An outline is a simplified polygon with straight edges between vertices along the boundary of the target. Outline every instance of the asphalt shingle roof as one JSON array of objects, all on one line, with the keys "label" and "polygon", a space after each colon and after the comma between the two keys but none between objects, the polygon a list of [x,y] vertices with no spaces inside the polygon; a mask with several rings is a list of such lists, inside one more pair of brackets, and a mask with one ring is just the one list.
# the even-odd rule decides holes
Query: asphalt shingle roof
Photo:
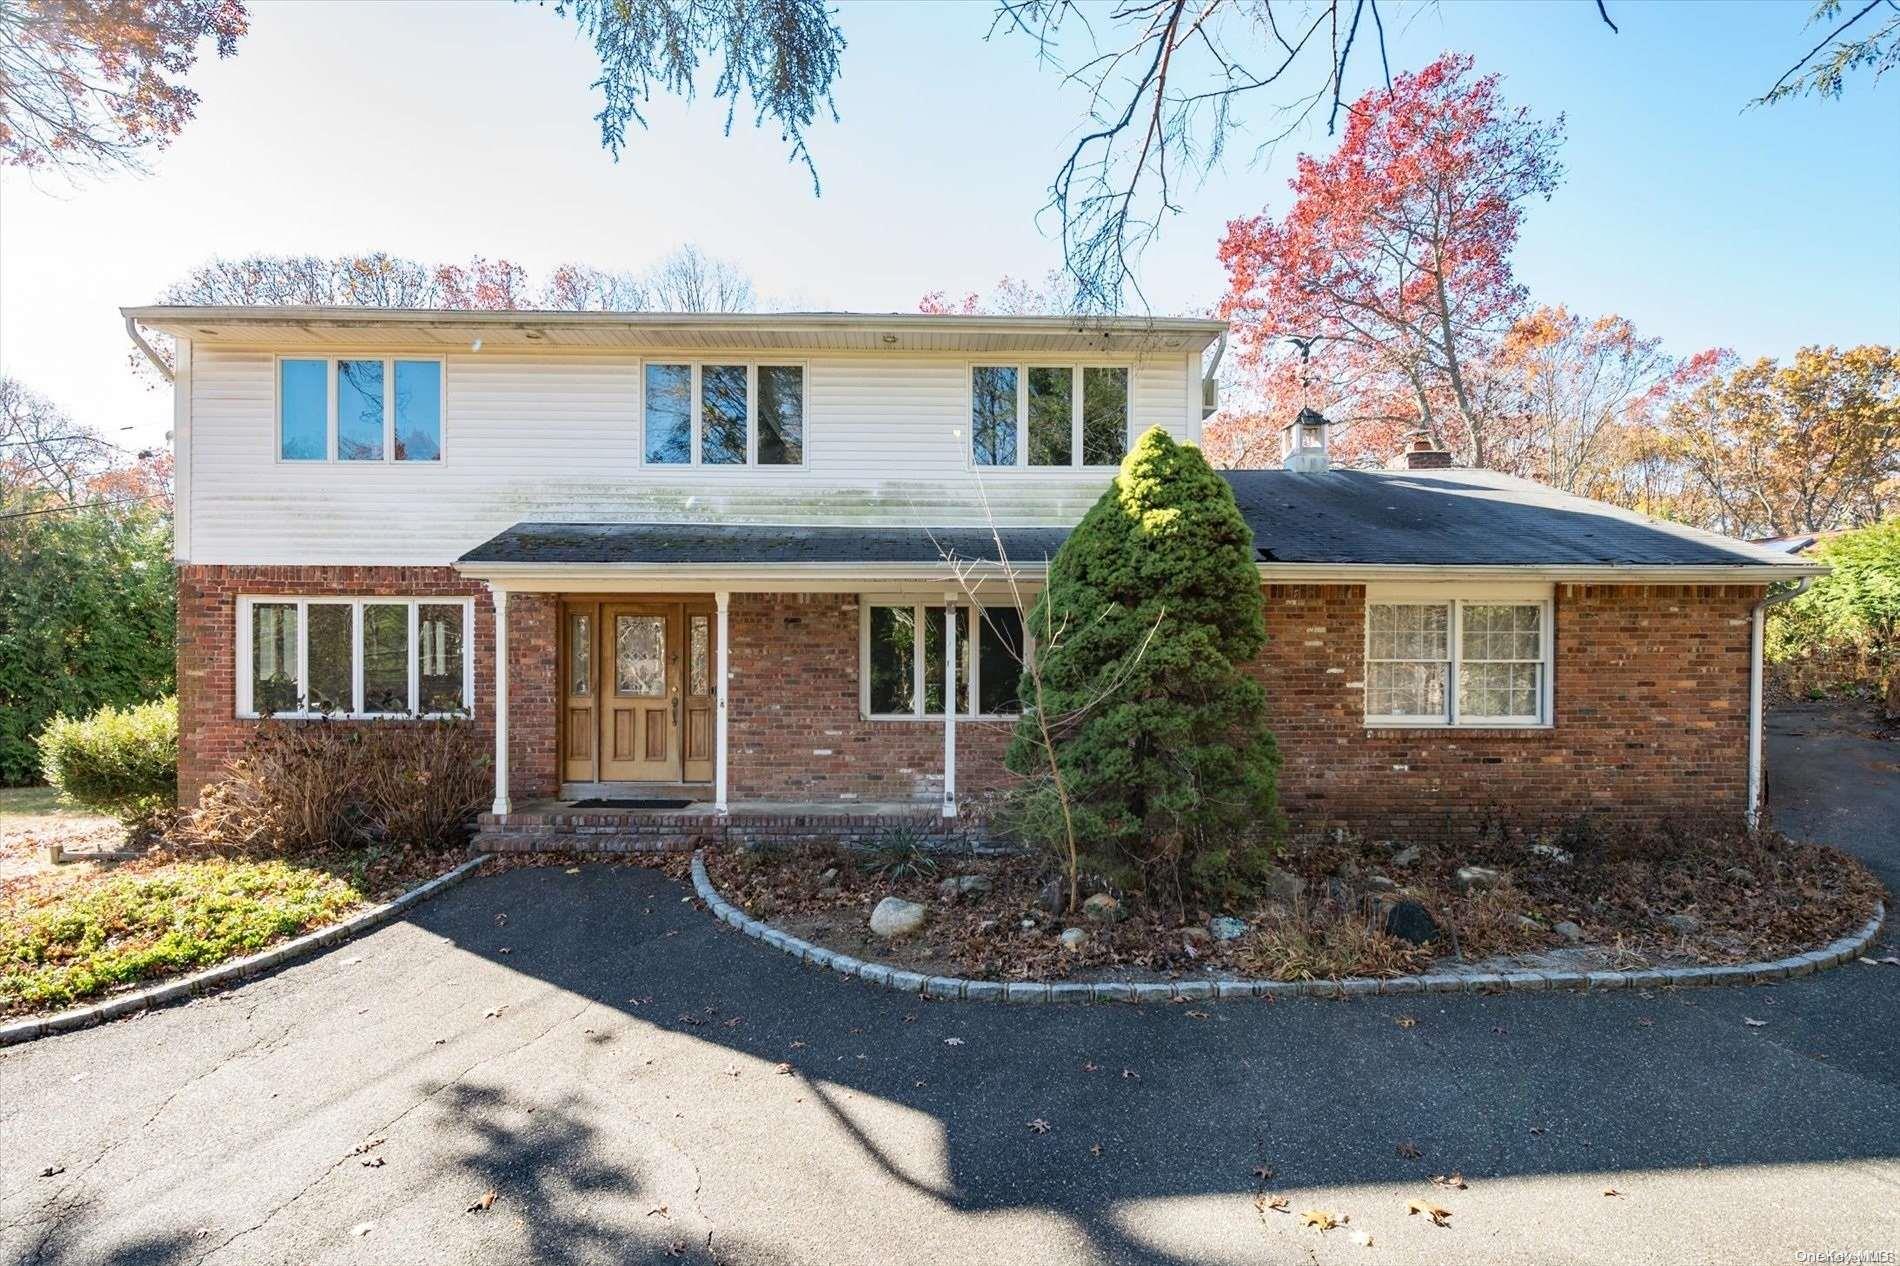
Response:
[{"label": "asphalt shingle roof", "polygon": [[[1495,472],[1463,470],[1375,471],[1336,469],[1317,474],[1266,470],[1224,472],[1253,531],[1260,561],[1286,563],[1526,567],[1543,566],[1785,566],[1790,559],[1758,546],[1658,521]],[[988,528],[802,527],[713,524],[520,523],[469,551],[460,561],[479,564],[929,564],[949,553],[958,559],[995,561],[996,544]],[[1002,545],[1016,563],[1038,562],[1053,554],[1067,534],[1066,528],[1005,528]]]}]

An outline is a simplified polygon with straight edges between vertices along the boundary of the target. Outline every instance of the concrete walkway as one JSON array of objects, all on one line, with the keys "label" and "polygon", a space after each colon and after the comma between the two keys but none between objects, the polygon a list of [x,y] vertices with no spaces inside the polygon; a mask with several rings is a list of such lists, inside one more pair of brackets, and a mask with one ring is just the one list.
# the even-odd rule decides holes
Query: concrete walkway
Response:
[{"label": "concrete walkway", "polygon": [[[710,922],[674,883],[642,869],[521,870],[473,881],[373,936],[218,998],[0,1053],[0,1263],[345,1262],[1147,1263],[1372,1262],[1795,1262],[1798,1250],[1900,1251],[1900,968],[1857,965],[1779,986],[1657,994],[1464,996],[1120,1008],[935,1005],[813,973]],[[1776,812],[1869,857],[1893,885],[1900,880],[1900,750],[1793,717],[1771,736]],[[1451,1209],[1449,1228],[1405,1213],[1412,1198]],[[1351,1217],[1325,1234],[1299,1224],[1306,1209]],[[1428,1179],[1454,1170],[1470,1185],[1447,1191]]]}]

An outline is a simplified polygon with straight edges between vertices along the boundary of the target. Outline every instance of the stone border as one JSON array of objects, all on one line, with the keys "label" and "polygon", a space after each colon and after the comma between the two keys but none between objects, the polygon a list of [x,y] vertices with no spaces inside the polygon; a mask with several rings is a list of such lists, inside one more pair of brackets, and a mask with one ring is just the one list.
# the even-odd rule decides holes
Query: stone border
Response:
[{"label": "stone border", "polygon": [[805,963],[886,988],[933,998],[1009,1003],[1136,1002],[1305,996],[1335,998],[1351,996],[1570,989],[1584,990],[1745,984],[1805,976],[1842,963],[1857,955],[1878,933],[1884,919],[1884,903],[1878,903],[1872,918],[1860,929],[1820,949],[1778,960],[1727,966],[1616,971],[1564,972],[1519,970],[1497,973],[1451,972],[1384,978],[1355,977],[1329,980],[1281,981],[1250,978],[1161,982],[997,982],[921,974],[863,960],[818,946],[752,918],[722,897],[709,881],[702,851],[695,851],[691,865],[694,888],[716,919]]},{"label": "stone border", "polygon": [[164,1005],[237,982],[282,965],[314,950],[334,946],[375,928],[459,882],[491,858],[484,853],[377,906],[361,911],[339,922],[243,958],[231,960],[178,979],[115,996],[90,1005],[40,1018],[30,1018],[0,1025],[0,1048],[115,1020],[155,1006]]}]

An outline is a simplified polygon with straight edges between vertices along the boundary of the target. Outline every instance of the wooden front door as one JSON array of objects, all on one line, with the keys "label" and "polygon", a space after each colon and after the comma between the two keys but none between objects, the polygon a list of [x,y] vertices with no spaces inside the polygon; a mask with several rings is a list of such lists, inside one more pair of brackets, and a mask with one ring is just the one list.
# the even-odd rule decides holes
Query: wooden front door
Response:
[{"label": "wooden front door", "polygon": [[601,619],[601,684],[600,781],[681,782],[683,714],[680,615],[678,603],[603,603]]}]

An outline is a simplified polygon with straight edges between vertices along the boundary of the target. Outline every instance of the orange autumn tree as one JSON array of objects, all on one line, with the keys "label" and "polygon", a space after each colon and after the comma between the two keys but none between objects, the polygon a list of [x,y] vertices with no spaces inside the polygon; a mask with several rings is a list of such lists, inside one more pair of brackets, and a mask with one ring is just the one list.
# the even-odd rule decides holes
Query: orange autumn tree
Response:
[{"label": "orange autumn tree", "polygon": [[76,170],[137,166],[140,150],[167,146],[193,117],[199,97],[181,81],[196,62],[201,42],[211,40],[219,57],[231,56],[248,27],[248,13],[239,0],[10,0],[0,4],[0,166]]},{"label": "orange autumn tree", "polygon": [[1526,302],[1510,265],[1525,202],[1550,195],[1560,181],[1561,118],[1549,125],[1503,103],[1497,76],[1473,77],[1471,57],[1447,52],[1417,73],[1396,75],[1391,88],[1369,91],[1354,104],[1342,143],[1325,159],[1301,156],[1292,205],[1278,219],[1267,213],[1230,222],[1219,251],[1230,281],[1221,309],[1239,332],[1242,370],[1260,370],[1284,336],[1315,337],[1332,382],[1348,384],[1356,402],[1350,413],[1400,429],[1424,428],[1468,465],[1486,465],[1501,442],[1497,405],[1477,372],[1497,351]]}]

